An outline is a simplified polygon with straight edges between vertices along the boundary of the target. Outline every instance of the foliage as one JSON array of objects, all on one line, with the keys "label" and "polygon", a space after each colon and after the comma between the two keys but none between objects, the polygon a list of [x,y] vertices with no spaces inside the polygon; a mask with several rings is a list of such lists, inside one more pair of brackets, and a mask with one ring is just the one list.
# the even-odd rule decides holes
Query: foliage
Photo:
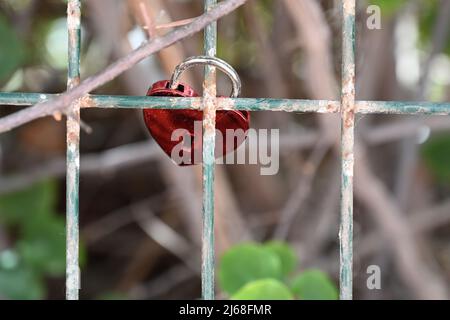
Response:
[{"label": "foliage", "polygon": [[[55,181],[48,180],[35,185],[25,190],[1,196],[0,201],[0,221],[12,230],[17,230],[18,237],[14,247],[0,253],[0,295],[12,299],[40,299],[45,297],[46,293],[44,282],[45,276],[58,277],[64,275],[65,271],[65,227],[64,220],[55,212],[57,190]],[[80,256],[84,256],[82,251]]]},{"label": "foliage", "polygon": [[309,300],[334,300],[338,299],[338,293],[336,288],[333,283],[326,274],[318,270],[307,270],[302,273],[298,276],[292,281],[292,290],[298,298]]},{"label": "foliage", "polygon": [[271,241],[263,244],[251,243],[245,243],[234,246],[224,253],[221,259],[219,269],[219,286],[234,300],[268,300],[276,299],[285,300],[297,298],[308,300],[326,300],[337,299],[337,290],[334,284],[325,273],[318,270],[306,270],[292,277],[292,273],[297,269],[298,260],[292,247],[282,241]]},{"label": "foliage", "polygon": [[232,296],[231,299],[236,300],[291,300],[294,298],[288,287],[283,283],[277,280],[273,279],[261,279],[250,282],[245,285]]},{"label": "foliage", "polygon": [[265,278],[271,278],[280,279],[282,274],[281,262],[277,255],[261,246],[253,244],[243,244],[234,247],[227,251],[223,256],[221,262],[221,267],[219,271],[219,280],[224,291],[230,294],[232,294],[239,290],[242,286],[252,281]]},{"label": "foliage", "polygon": [[270,251],[278,257],[281,263],[281,273],[283,276],[287,275],[292,272],[295,268],[297,264],[297,258],[295,253],[289,245],[283,242],[279,241],[270,241],[265,244],[264,247],[266,250]]}]

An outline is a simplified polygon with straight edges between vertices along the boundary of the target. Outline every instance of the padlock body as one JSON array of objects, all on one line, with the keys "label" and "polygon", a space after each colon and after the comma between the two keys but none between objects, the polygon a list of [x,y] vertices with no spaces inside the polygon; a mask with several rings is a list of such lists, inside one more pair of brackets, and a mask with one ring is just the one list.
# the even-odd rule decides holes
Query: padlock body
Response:
[{"label": "padlock body", "polygon": [[[183,157],[186,161],[178,161],[177,164],[182,165],[191,165],[201,163],[202,147],[202,143],[201,124],[203,113],[202,111],[186,109],[175,110],[169,109],[143,109],[144,121],[151,135],[168,156],[172,158],[172,151],[179,151],[180,144],[184,138],[178,135],[172,136],[175,130],[180,129],[189,133],[191,145],[182,147]],[[220,157],[235,150],[241,144],[245,141],[246,135],[249,128],[249,112],[236,110],[218,110],[216,113],[216,139],[215,158]],[[155,83],[147,92],[147,96],[197,97],[200,96],[188,85],[180,83],[176,89],[170,89],[170,80],[164,80]],[[232,143],[227,143],[227,130],[240,130],[245,134],[237,134]],[[219,139],[217,131],[221,133],[222,139]],[[197,127],[194,126],[197,121]]]}]

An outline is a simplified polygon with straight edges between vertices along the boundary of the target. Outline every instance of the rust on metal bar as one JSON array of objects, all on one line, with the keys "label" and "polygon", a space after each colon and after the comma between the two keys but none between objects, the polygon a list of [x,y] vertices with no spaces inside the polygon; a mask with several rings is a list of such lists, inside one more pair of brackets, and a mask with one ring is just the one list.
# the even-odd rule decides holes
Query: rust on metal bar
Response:
[{"label": "rust on metal bar", "polygon": [[[203,148],[202,167],[203,181],[202,244],[202,268],[201,272],[202,278],[202,298],[206,300],[213,300],[215,295],[214,290],[214,269],[215,265],[214,242],[214,173],[215,159],[214,155],[215,143],[216,96],[216,71],[214,67],[206,65],[204,73],[205,77],[203,85]],[[213,22],[205,28],[204,39],[204,56],[216,56],[217,23]],[[204,11],[206,12],[213,8],[216,4],[218,0],[204,0]]]},{"label": "rust on metal bar", "polygon": [[352,243],[353,233],[353,183],[354,149],[355,96],[355,0],[343,0],[342,51],[342,83],[341,106],[341,203],[341,213],[339,237],[340,239],[340,299],[347,300],[352,299],[352,279],[353,247]]},{"label": "rust on metal bar", "polygon": [[[80,281],[79,256],[79,221],[78,216],[79,212],[79,172],[80,160],[79,149],[80,127],[80,106],[78,102],[74,102],[67,114],[67,131],[66,136],[67,144],[66,197],[66,299],[71,300],[76,300],[79,298]],[[72,89],[80,83],[80,52],[81,28],[80,24],[81,12],[81,0],[69,0],[67,8],[68,42],[68,78],[67,85],[68,89]]]}]

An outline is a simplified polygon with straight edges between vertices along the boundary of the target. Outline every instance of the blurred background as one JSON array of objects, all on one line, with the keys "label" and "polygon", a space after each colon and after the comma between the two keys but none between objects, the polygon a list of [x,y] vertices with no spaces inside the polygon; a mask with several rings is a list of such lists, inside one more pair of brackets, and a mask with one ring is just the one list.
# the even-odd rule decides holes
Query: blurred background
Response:
[{"label": "blurred background", "polygon": [[[80,220],[82,268],[80,298],[85,299],[191,299],[200,297],[201,167],[176,167],[154,143],[143,124],[142,110],[82,110],[82,119],[93,131],[81,134]],[[354,299],[449,299],[450,288],[450,118],[434,116],[358,116],[356,123],[356,147],[354,233]],[[331,282],[338,286],[339,262],[338,238],[340,185],[339,148],[339,118],[335,116],[273,112],[252,112],[251,128],[280,129],[280,171],[274,176],[261,176],[259,165],[216,165],[216,242],[217,264],[220,269],[222,254],[239,243],[277,240],[287,244],[299,259],[294,272],[315,268],[327,274]],[[65,264],[65,122],[46,117],[0,135],[0,297],[6,299],[64,299]],[[237,68],[243,84],[242,97],[322,99],[339,99],[341,63],[341,2],[330,0],[253,0],[221,20],[218,29],[218,56]],[[357,0],[357,99],[450,102],[450,0]],[[67,59],[66,0],[1,0],[0,5],[0,91],[59,93],[66,89]],[[83,2],[81,74],[83,79],[98,72],[148,39],[166,33],[203,12],[203,2],[198,0],[87,0]],[[97,94],[144,95],[153,82],[169,78],[175,66],[186,57],[202,53],[203,37],[200,33],[150,57],[98,90]],[[381,290],[369,290],[367,268],[372,265],[380,266]],[[183,80],[201,91],[202,68],[185,72]],[[381,29],[370,29],[374,11],[366,11],[371,3],[381,8]],[[227,79],[219,74],[218,92],[225,95],[231,90]],[[1,106],[1,116],[14,112],[19,107]],[[228,297],[220,283],[217,289],[219,299]]]}]

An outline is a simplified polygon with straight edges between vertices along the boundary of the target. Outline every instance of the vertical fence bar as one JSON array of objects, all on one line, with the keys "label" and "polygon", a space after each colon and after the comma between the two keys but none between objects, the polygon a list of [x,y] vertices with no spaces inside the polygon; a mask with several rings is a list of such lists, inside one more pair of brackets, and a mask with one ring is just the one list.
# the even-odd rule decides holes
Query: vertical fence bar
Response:
[{"label": "vertical fence bar", "polygon": [[[214,300],[214,173],[215,159],[214,155],[215,143],[216,93],[216,71],[214,67],[209,66],[205,66],[203,89],[204,104],[203,119],[203,172],[203,210],[202,215],[203,219],[202,234],[202,298],[206,300]],[[205,28],[204,37],[204,54],[208,56],[216,56],[217,23],[213,22]],[[217,0],[204,0],[204,7],[205,12],[211,9],[217,2]]]},{"label": "vertical fence bar", "polygon": [[355,0],[343,0],[343,11],[342,52],[342,81],[341,110],[341,182],[341,211],[340,230],[339,234],[340,240],[340,297],[343,301],[352,299],[352,289],[353,237],[353,177],[354,155],[354,128],[355,106]]},{"label": "vertical fence bar", "polygon": [[[68,115],[66,124],[67,128],[66,138],[67,142],[67,151],[66,158],[67,162],[66,185],[66,299],[71,300],[77,300],[79,296],[80,279],[79,260],[79,225],[78,221],[79,197],[79,164],[80,160],[79,151],[80,123],[80,110],[78,104],[74,103]],[[68,89],[72,88],[78,85],[80,81],[80,56],[81,30],[80,26],[81,8],[81,0],[69,0],[67,10],[68,44]]]}]

